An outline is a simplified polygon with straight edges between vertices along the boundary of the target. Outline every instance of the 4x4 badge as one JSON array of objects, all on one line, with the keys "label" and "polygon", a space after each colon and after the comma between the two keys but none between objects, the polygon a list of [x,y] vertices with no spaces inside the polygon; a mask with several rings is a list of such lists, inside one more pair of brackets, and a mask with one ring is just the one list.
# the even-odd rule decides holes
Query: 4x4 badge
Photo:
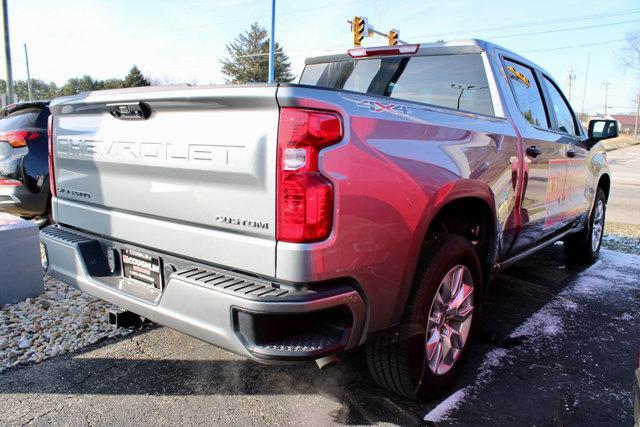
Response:
[{"label": "4x4 badge", "polygon": [[367,108],[372,112],[379,113],[386,112],[397,115],[409,115],[410,113],[409,108],[403,105],[395,104],[391,103],[387,104],[377,101],[369,100],[361,100],[356,102],[356,106],[360,107]]}]

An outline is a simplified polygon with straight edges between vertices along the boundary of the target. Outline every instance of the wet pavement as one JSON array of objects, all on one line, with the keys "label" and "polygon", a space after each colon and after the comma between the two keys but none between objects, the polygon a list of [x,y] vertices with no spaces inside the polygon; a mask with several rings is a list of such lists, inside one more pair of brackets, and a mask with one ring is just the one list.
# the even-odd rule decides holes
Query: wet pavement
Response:
[{"label": "wet pavement", "polygon": [[506,270],[493,282],[484,307],[481,330],[467,364],[449,399],[429,402],[409,401],[382,390],[369,379],[361,355],[352,353],[336,367],[320,373],[313,363],[291,366],[267,366],[254,363],[164,327],[151,327],[130,337],[104,342],[82,352],[0,374],[0,424],[35,424],[110,425],[241,424],[424,424],[423,417],[442,424],[520,425],[525,424],[597,425],[632,424],[632,380],[640,344],[640,256],[605,251],[599,262],[587,269],[566,268],[561,246],[556,245]]}]

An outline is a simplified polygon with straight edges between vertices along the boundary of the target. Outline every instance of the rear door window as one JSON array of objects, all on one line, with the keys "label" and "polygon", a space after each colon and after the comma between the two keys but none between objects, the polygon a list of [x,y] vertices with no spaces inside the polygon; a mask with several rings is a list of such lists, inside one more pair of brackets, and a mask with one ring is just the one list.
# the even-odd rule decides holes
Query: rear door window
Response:
[{"label": "rear door window", "polygon": [[48,110],[36,107],[31,108],[25,108],[14,112],[1,119],[0,120],[0,132],[31,129],[46,129],[47,123]]},{"label": "rear door window", "polygon": [[459,54],[457,55],[437,55],[410,57],[391,57],[368,59],[338,61],[329,63],[310,64],[305,67],[300,80],[301,84],[349,90],[374,95],[385,96],[487,115],[494,115],[494,110],[483,61],[480,54]]},{"label": "rear door window", "polygon": [[556,119],[556,123],[554,127],[555,130],[573,135],[578,135],[576,125],[572,111],[565,99],[554,83],[552,82],[545,76],[543,80],[550,99],[548,100],[555,114]]},{"label": "rear door window", "polygon": [[505,71],[508,78],[517,104],[520,111],[528,122],[535,126],[545,128],[549,128],[549,123],[547,115],[539,86],[531,68],[505,59]]}]

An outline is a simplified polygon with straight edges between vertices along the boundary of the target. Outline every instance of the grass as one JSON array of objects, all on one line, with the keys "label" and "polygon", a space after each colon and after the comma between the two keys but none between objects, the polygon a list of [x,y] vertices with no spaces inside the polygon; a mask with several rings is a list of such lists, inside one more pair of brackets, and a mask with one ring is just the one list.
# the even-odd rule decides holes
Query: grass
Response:
[{"label": "grass", "polygon": [[611,151],[627,147],[638,144],[640,144],[640,139],[633,138],[633,135],[620,135],[619,137],[607,140],[601,141],[605,147],[606,151]]},{"label": "grass", "polygon": [[612,250],[640,255],[640,225],[636,225],[611,222],[607,222],[605,226],[605,234],[603,238],[603,247]]}]

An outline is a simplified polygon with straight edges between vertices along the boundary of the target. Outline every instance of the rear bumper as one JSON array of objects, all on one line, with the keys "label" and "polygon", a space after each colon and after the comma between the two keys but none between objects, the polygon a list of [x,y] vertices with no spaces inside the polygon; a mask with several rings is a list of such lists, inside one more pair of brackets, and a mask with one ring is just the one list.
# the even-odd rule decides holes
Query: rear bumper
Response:
[{"label": "rear bumper", "polygon": [[9,213],[20,216],[33,216],[42,215],[45,213],[48,194],[42,191],[37,193],[32,192],[23,185],[14,186],[12,185],[0,185],[0,211]]},{"label": "rear bumper", "polygon": [[[94,296],[149,319],[233,352],[262,362],[271,362],[314,359],[356,346],[362,333],[365,313],[365,304],[357,291],[346,284],[334,284],[314,290],[300,287],[282,285],[168,255],[142,249],[56,226],[50,226],[41,231],[41,240],[46,249],[48,262],[47,273]],[[161,257],[165,268],[164,291],[158,290],[121,277],[119,266],[119,251],[123,248],[139,249]]]}]

